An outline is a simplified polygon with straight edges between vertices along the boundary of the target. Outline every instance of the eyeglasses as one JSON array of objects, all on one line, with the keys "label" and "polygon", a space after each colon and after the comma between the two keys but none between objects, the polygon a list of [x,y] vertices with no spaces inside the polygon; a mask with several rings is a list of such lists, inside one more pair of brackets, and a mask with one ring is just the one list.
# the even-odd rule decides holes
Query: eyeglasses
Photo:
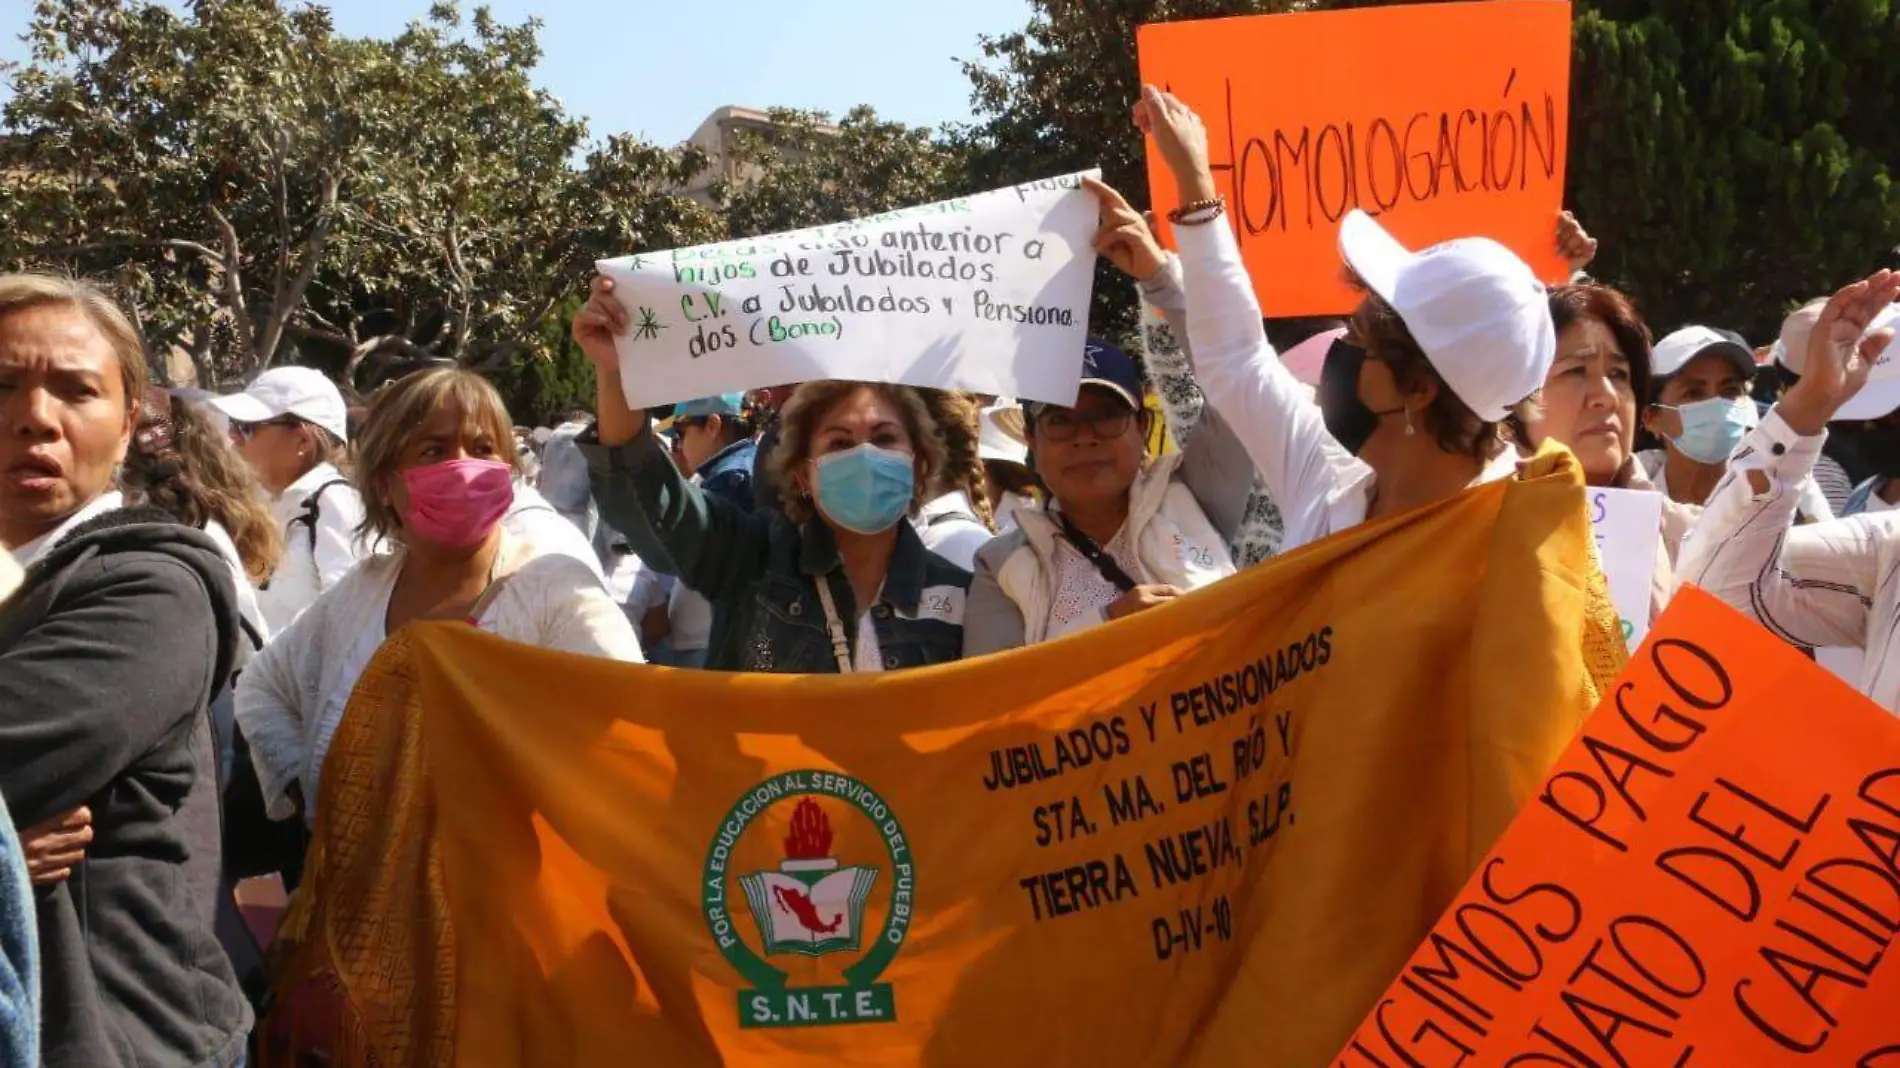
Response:
[{"label": "eyeglasses", "polygon": [[257,434],[264,427],[296,427],[303,421],[294,416],[283,416],[274,419],[255,423],[232,422],[231,427],[232,436],[242,442],[247,442]]},{"label": "eyeglasses", "polygon": [[1039,436],[1053,443],[1064,443],[1075,440],[1083,426],[1087,426],[1097,440],[1109,440],[1125,434],[1132,425],[1135,413],[1127,408],[1117,407],[1089,415],[1072,409],[1049,408],[1044,410],[1036,424]]}]

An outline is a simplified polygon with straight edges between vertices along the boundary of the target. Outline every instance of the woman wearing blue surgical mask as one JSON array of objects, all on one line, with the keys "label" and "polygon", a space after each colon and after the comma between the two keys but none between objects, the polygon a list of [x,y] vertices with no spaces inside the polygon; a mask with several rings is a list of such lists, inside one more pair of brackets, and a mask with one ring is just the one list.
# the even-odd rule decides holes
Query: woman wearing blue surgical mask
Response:
[{"label": "woman wearing blue surgical mask", "polygon": [[1738,335],[1701,326],[1687,326],[1663,338],[1654,348],[1652,402],[1645,426],[1664,443],[1664,448],[1638,453],[1638,459],[1655,488],[1677,503],[1702,506],[1727,469],[1729,454],[1759,422],[1757,407],[1748,391],[1755,367],[1752,351]]},{"label": "woman wearing blue surgical mask", "polygon": [[614,337],[627,329],[627,314],[606,279],[598,279],[572,330],[597,372],[599,423],[579,440],[589,459],[595,495],[605,521],[626,535],[643,558],[672,572],[719,607],[705,665],[708,669],[786,673],[872,672],[953,661],[961,656],[964,605],[972,575],[928,550],[911,522],[947,461],[943,437],[916,390],[903,386],[833,381],[805,382],[779,412],[779,436],[765,464],[782,505],[749,513],[694,486],[675,468],[645,415],[627,408]]}]

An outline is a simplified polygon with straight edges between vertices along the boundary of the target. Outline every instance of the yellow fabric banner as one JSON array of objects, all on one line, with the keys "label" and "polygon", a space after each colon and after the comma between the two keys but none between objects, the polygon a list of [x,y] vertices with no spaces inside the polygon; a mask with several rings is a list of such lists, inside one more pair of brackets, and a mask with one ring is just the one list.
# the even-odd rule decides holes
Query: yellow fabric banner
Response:
[{"label": "yellow fabric banner", "polygon": [[863,677],[741,676],[626,666],[536,651],[449,624],[412,627],[390,641],[360,685],[326,763],[312,865],[287,923],[286,985],[321,980],[344,994],[353,1062],[384,1065],[1234,1065],[1318,1066],[1338,1050],[1563,750],[1624,660],[1571,458],[1542,454],[1519,479],[1345,533],[1130,621],[1025,651],[939,668]]}]

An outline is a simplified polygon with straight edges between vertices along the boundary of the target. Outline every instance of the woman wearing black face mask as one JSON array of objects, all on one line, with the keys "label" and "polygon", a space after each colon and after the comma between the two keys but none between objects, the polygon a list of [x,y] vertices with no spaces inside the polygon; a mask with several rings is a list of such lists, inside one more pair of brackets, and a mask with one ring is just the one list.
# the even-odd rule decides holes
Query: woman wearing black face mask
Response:
[{"label": "woman wearing black face mask", "polygon": [[1206,132],[1198,116],[1170,95],[1149,87],[1136,110],[1136,123],[1147,132],[1175,177],[1184,209],[1172,216],[1185,278],[1189,331],[1204,394],[1241,438],[1284,519],[1287,551],[1358,523],[1450,497],[1469,486],[1514,475],[1518,458],[1499,433],[1499,425],[1542,385],[1555,353],[1555,337],[1544,288],[1518,256],[1488,239],[1462,239],[1416,254],[1405,249],[1362,212],[1348,214],[1341,231],[1341,252],[1367,293],[1347,334],[1356,347],[1335,353],[1323,375],[1320,406],[1313,404],[1266,340],[1257,303],[1208,164]]}]

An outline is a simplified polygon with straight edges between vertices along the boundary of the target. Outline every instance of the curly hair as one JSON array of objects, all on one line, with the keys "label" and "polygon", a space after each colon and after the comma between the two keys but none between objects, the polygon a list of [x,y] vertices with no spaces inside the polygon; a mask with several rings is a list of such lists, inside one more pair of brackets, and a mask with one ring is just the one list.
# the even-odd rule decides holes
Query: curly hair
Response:
[{"label": "curly hair", "polygon": [[235,546],[247,577],[256,586],[270,579],[285,549],[284,537],[264,500],[252,470],[219,428],[189,404],[154,386],[144,396],[132,449],[128,450],[121,476],[122,487],[189,526],[201,529],[214,520],[227,532]]},{"label": "curly hair", "polygon": [[946,453],[946,465],[928,489],[934,497],[960,490],[968,497],[982,523],[994,531],[995,517],[986,492],[986,472],[979,450],[981,408],[970,394],[936,389],[918,389],[919,393],[943,437]]},{"label": "curly hair", "polygon": [[[938,474],[949,467],[943,433],[917,389],[900,385],[833,380],[811,381],[799,386],[780,412],[780,437],[768,460],[767,471],[787,517],[802,524],[816,515],[811,502],[798,485],[794,472],[811,458],[812,444],[824,416],[860,390],[871,390],[890,402],[897,410],[911,440],[918,483],[927,493]],[[914,496],[910,513],[914,515],[923,502]]]}]

